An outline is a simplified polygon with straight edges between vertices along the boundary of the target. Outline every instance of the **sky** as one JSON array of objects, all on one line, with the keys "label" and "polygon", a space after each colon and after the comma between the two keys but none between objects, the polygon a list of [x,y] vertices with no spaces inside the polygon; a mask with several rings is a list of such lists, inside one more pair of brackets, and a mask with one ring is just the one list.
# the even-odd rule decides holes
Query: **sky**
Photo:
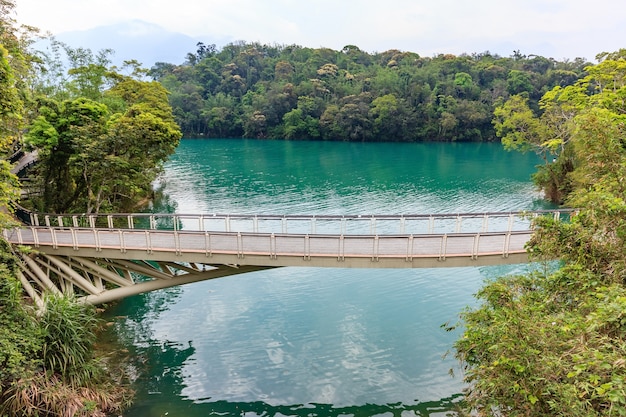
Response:
[{"label": "sky", "polygon": [[325,47],[338,50],[350,44],[370,53],[396,49],[418,53],[422,56],[432,56],[442,53],[454,54],[491,52],[503,56],[511,56],[515,50],[525,55],[539,55],[560,60],[572,60],[579,57],[592,61],[598,53],[616,51],[626,46],[626,17],[621,0],[337,0],[41,0],[17,0],[16,17],[19,23],[30,25],[57,35],[69,31],[83,30],[135,20],[156,24],[167,30],[188,35],[208,44],[215,43],[219,48],[223,40],[285,45],[292,44],[314,48]]}]

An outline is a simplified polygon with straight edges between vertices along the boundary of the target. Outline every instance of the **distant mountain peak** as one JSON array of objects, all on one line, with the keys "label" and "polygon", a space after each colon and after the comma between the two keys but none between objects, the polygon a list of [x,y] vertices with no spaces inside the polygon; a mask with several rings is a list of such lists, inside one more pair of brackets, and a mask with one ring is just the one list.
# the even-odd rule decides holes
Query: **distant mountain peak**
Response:
[{"label": "distant mountain peak", "polygon": [[[111,31],[115,31],[119,36],[136,37],[140,37],[167,34],[173,34],[162,27],[156,24],[139,20],[133,20],[131,21],[124,22],[117,24],[108,26]],[[106,26],[100,28],[107,28]]]},{"label": "distant mountain peak", "polygon": [[[113,64],[119,66],[126,60],[136,60],[149,69],[157,62],[165,62],[178,65],[183,63],[187,54],[195,52],[197,44],[200,40],[178,32],[172,32],[156,24],[140,20],[130,20],[114,24],[96,27],[86,30],[62,32],[55,36],[57,40],[67,44],[73,48],[81,47],[88,48],[95,52],[105,49],[112,49],[115,53],[112,57]],[[209,40],[209,43],[217,43]],[[207,43],[207,39],[202,41]]]}]

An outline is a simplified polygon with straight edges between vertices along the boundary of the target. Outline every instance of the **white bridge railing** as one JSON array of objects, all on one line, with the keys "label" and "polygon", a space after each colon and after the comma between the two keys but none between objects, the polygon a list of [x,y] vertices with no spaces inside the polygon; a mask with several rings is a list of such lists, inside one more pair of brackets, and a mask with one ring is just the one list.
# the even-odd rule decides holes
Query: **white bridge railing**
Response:
[{"label": "white bridge railing", "polygon": [[158,214],[146,213],[118,214],[65,214],[61,215],[24,212],[22,221],[32,226],[88,228],[171,230],[254,233],[358,235],[376,235],[397,234],[401,235],[420,234],[480,233],[531,230],[531,221],[538,216],[549,215],[557,219],[568,216],[573,210],[543,210],[527,212],[505,212],[393,215],[280,215],[214,214]]},{"label": "white bridge railing", "polygon": [[404,235],[382,235],[264,234],[233,232],[211,232],[74,228],[40,227],[19,228],[4,231],[4,238],[13,243],[54,249],[69,248],[75,251],[89,248],[101,252],[105,250],[123,253],[130,251],[141,251],[148,258],[155,253],[186,254],[197,254],[209,257],[216,255],[231,255],[238,259],[253,256],[263,256],[272,259],[285,256],[298,257],[307,260],[317,257],[336,258],[341,261],[347,258],[403,258],[408,261],[422,257],[444,260],[448,257],[462,256],[474,259],[480,256],[495,255],[507,256],[511,253],[522,253],[532,231],[440,234]]},{"label": "white bridge railing", "polygon": [[59,215],[46,215],[30,213],[32,225],[3,231],[4,237],[12,243],[35,246],[41,250],[69,253],[79,253],[89,249],[93,256],[115,256],[149,260],[176,260],[200,262],[212,258],[215,263],[271,266],[308,265],[331,266],[350,259],[352,266],[381,266],[384,260],[391,267],[413,267],[427,265],[419,260],[445,261],[451,258],[470,260],[494,258],[490,263],[505,263],[510,254],[525,255],[525,246],[532,235],[531,219],[544,214],[563,219],[571,213],[568,209],[527,213],[499,213],[436,215],[354,216],[193,215],[171,214]]}]

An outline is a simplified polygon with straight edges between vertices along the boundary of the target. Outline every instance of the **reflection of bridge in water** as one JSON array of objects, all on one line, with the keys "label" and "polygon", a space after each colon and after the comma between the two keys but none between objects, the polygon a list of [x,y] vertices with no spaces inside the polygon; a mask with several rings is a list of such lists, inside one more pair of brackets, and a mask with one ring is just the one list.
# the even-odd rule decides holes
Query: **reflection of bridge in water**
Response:
[{"label": "reflection of bridge in water", "polygon": [[33,247],[34,251],[21,255],[20,281],[31,297],[41,306],[43,293],[76,294],[94,305],[157,289],[264,269],[287,266],[369,268],[408,268],[461,267],[521,263],[528,262],[525,246],[532,234],[532,218],[543,214],[558,218],[569,215],[569,211],[560,210],[527,212],[418,215],[365,215],[343,216],[319,215],[237,215],[215,214],[194,215],[170,214],[48,215],[21,211],[17,212],[25,226],[3,231],[4,237],[11,243]]}]

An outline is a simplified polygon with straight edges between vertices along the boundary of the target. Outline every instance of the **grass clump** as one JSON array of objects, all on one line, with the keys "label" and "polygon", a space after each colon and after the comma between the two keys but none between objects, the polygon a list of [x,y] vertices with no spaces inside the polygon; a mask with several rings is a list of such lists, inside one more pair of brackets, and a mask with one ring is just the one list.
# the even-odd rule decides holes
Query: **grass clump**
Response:
[{"label": "grass clump", "polygon": [[118,412],[129,404],[131,393],[123,379],[122,363],[99,359],[105,356],[96,350],[95,343],[103,324],[95,308],[67,297],[47,297],[45,311],[38,314],[23,297],[21,285],[15,277],[15,264],[7,250],[0,250],[0,343],[0,415],[32,417],[60,416],[67,417],[90,416],[103,416]]}]

